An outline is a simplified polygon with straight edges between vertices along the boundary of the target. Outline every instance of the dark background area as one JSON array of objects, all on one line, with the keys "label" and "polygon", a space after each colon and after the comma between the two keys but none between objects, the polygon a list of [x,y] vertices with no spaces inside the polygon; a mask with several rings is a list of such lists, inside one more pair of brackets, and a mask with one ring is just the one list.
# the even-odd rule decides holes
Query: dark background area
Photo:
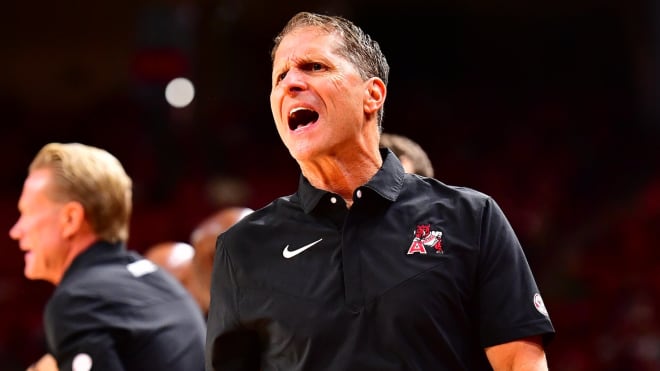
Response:
[{"label": "dark background area", "polygon": [[[656,1],[573,0],[547,1],[379,1],[371,0],[266,2],[248,1],[122,1],[106,2],[59,2],[11,1],[0,14],[0,158],[4,159],[0,185],[0,224],[8,231],[17,218],[16,205],[29,162],[41,146],[51,141],[77,141],[106,148],[122,161],[136,184],[130,247],[139,251],[164,240],[187,241],[193,226],[218,208],[235,204],[259,208],[275,197],[295,192],[299,170],[278,138],[269,109],[271,39],[297,10],[332,12],[350,18],[378,40],[391,66],[384,130],[405,135],[419,142],[432,158],[437,178],[449,184],[468,186],[490,194],[501,205],[520,237],[558,333],[547,351],[551,370],[660,370],[659,278],[660,176],[659,166],[660,116],[658,108],[660,17]],[[0,241],[0,370],[22,370],[45,351],[40,314],[53,287],[23,278],[23,259],[16,243],[7,237]],[[183,109],[169,107],[164,98],[165,83],[178,76],[190,77],[196,88],[195,101]]]}]

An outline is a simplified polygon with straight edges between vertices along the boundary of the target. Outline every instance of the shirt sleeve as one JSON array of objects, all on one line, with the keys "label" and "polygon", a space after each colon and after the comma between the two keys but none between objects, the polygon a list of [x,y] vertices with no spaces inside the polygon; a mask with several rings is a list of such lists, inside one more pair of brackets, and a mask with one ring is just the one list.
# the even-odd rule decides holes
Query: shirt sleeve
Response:
[{"label": "shirt sleeve", "polygon": [[226,243],[224,239],[224,235],[220,235],[217,241],[211,285],[211,298],[207,321],[206,358],[206,370],[260,370],[260,350],[257,332],[247,328],[241,324],[239,319],[240,283],[237,274],[234,270]]},{"label": "shirt sleeve", "polygon": [[65,293],[56,297],[47,307],[45,322],[47,327],[48,341],[51,352],[57,361],[60,371],[98,370],[117,371],[123,371],[124,368],[117,352],[117,345],[113,336],[112,330],[107,324],[106,318],[113,316],[112,309],[99,298],[90,296],[72,295]]},{"label": "shirt sleeve", "polygon": [[478,285],[479,289],[480,337],[482,346],[486,347],[504,343],[529,336],[542,335],[545,343],[549,342],[554,335],[554,330],[533,275],[521,245],[513,229],[500,208],[492,198],[486,198],[481,221],[479,270]]}]

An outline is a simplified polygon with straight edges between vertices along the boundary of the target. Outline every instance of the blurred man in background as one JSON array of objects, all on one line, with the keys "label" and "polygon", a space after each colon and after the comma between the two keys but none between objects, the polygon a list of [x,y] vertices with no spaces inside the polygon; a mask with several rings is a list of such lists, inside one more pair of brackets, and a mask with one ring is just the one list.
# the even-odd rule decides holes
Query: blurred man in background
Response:
[{"label": "blurred man in background", "polygon": [[9,232],[10,237],[19,242],[20,249],[25,252],[24,274],[28,279],[48,281],[57,287],[45,307],[44,322],[48,348],[61,371],[100,370],[163,370],[194,371],[203,369],[205,328],[203,317],[185,288],[170,275],[158,269],[156,265],[126,247],[132,208],[132,181],[116,157],[102,149],[78,143],[51,143],[44,146],[32,161],[18,202],[19,218]]}]

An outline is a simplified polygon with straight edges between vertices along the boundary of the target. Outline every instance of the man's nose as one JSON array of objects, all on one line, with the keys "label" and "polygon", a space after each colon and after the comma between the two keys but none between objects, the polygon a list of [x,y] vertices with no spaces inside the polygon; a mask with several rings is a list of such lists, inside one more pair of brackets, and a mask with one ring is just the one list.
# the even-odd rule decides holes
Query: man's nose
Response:
[{"label": "man's nose", "polygon": [[14,240],[18,240],[20,237],[20,230],[19,221],[18,221],[10,228],[9,233],[9,237]]},{"label": "man's nose", "polygon": [[296,69],[292,69],[288,71],[282,82],[284,83],[287,90],[301,90],[306,87],[306,83],[305,74],[301,71]]}]

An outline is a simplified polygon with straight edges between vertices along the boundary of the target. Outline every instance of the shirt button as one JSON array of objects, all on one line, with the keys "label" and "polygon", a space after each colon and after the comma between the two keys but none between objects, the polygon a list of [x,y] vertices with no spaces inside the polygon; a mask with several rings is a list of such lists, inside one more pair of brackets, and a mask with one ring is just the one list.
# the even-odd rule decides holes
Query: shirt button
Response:
[{"label": "shirt button", "polygon": [[361,198],[362,197],[362,193],[361,190],[357,190],[356,194],[358,198]]},{"label": "shirt button", "polygon": [[337,198],[335,197],[331,197],[330,201],[332,204],[336,204],[337,202]]}]

